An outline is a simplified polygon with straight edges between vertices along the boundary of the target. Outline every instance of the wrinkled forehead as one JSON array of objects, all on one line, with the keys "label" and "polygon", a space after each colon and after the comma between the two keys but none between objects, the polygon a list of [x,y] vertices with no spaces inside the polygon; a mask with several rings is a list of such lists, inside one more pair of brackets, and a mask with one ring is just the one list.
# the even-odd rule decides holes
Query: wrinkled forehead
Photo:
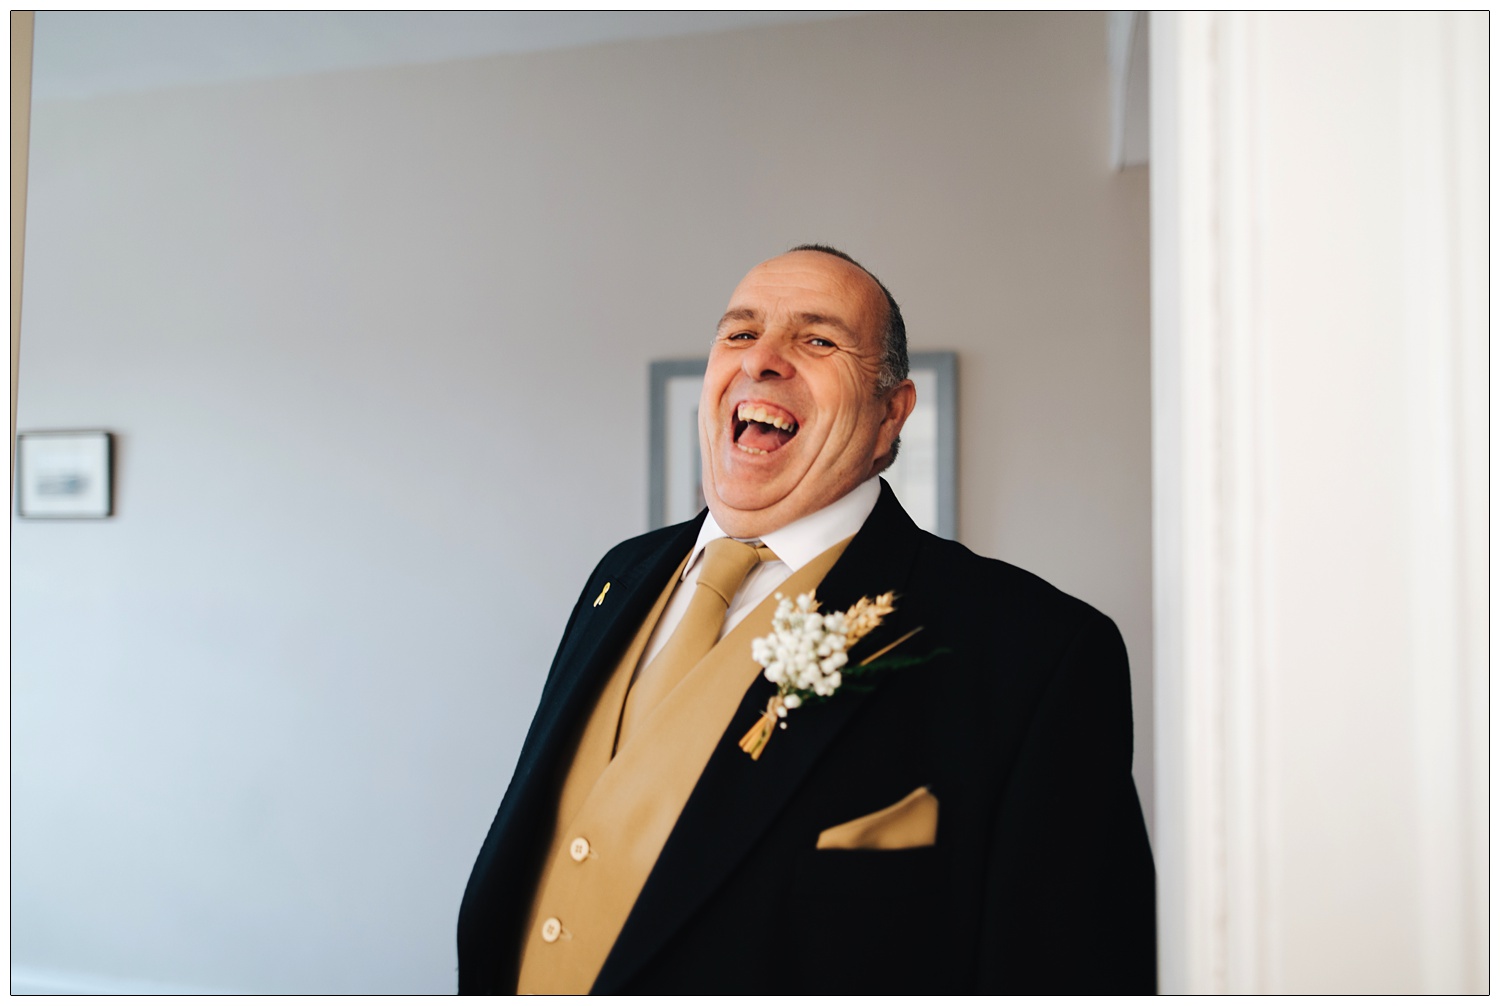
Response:
[{"label": "wrinkled forehead", "polygon": [[814,315],[840,319],[850,330],[876,335],[884,319],[885,303],[878,286],[865,271],[835,256],[813,251],[800,251],[786,254],[763,262],[751,270],[735,289],[729,300],[725,317],[752,318],[767,322],[783,317]]}]

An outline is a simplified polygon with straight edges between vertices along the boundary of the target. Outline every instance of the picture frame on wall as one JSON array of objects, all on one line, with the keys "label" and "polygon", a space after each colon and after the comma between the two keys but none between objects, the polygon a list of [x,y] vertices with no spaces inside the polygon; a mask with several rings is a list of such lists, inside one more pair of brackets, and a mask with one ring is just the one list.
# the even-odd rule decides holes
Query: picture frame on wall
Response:
[{"label": "picture frame on wall", "polygon": [[706,506],[701,487],[701,460],[698,429],[698,407],[707,363],[706,359],[652,361],[650,365],[649,469],[648,518],[651,529],[691,520]]},{"label": "picture frame on wall", "polygon": [[105,431],[36,431],[19,434],[17,438],[16,473],[16,495],[17,517],[29,519],[99,519],[113,516],[113,435]]},{"label": "picture frame on wall", "polygon": [[[902,505],[920,527],[951,540],[957,536],[956,460],[957,452],[956,353],[943,351],[910,353],[910,376],[917,388],[917,405],[903,428],[900,451],[894,464],[883,473]],[[698,434],[698,407],[707,359],[653,361],[650,365],[650,419],[648,518],[652,529],[693,519],[705,506],[701,488],[701,459]]]}]

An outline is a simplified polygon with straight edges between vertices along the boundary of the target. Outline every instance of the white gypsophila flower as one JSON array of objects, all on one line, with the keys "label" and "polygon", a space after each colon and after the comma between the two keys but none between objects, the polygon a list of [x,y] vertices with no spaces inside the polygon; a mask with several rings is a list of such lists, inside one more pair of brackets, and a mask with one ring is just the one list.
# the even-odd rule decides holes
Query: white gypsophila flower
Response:
[{"label": "white gypsophila flower", "polygon": [[[885,616],[894,610],[894,592],[859,599],[848,611],[820,612],[814,593],[801,594],[794,600],[777,591],[770,633],[751,642],[751,656],[763,669],[763,676],[778,687],[759,720],[739,742],[740,748],[758,761],[776,726],[786,730],[788,711],[800,707],[809,697],[831,697],[843,685],[843,669],[849,664],[848,650],[881,624]],[[919,628],[862,661],[851,673],[862,674],[884,653],[916,632]]]},{"label": "white gypsophila flower", "polygon": [[844,612],[822,613],[817,610],[817,602],[813,594],[798,595],[795,601],[777,593],[778,605],[772,620],[772,634],[752,641],[752,657],[763,667],[765,678],[778,686],[781,695],[797,699],[795,703],[788,703],[785,708],[796,708],[801,702],[800,692],[826,697],[833,694],[843,680],[838,670],[847,664],[848,620]]}]

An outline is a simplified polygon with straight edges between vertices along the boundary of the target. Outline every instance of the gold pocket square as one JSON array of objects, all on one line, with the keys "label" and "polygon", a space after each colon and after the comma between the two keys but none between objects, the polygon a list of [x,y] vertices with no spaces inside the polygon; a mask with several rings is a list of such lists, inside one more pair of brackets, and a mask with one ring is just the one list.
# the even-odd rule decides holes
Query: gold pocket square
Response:
[{"label": "gold pocket square", "polygon": [[818,837],[816,849],[867,850],[896,850],[935,845],[938,820],[938,799],[924,786],[917,789],[894,805],[825,830]]}]

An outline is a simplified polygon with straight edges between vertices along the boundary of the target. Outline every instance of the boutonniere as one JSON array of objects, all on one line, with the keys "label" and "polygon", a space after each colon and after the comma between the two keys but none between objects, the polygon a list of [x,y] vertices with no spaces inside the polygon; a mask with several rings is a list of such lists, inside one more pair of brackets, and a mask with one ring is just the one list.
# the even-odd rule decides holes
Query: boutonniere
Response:
[{"label": "boutonniere", "polygon": [[830,698],[846,684],[860,691],[869,688],[871,678],[878,672],[921,663],[933,656],[881,658],[922,630],[919,626],[851,667],[847,651],[882,623],[884,617],[894,611],[894,593],[888,592],[872,598],[864,596],[846,611],[822,613],[814,593],[800,595],[795,602],[777,592],[779,603],[772,620],[772,632],[751,642],[751,657],[764,668],[764,677],[778,687],[758,721],[740,741],[739,747],[757,761],[778,724],[784,729],[787,711]]}]

